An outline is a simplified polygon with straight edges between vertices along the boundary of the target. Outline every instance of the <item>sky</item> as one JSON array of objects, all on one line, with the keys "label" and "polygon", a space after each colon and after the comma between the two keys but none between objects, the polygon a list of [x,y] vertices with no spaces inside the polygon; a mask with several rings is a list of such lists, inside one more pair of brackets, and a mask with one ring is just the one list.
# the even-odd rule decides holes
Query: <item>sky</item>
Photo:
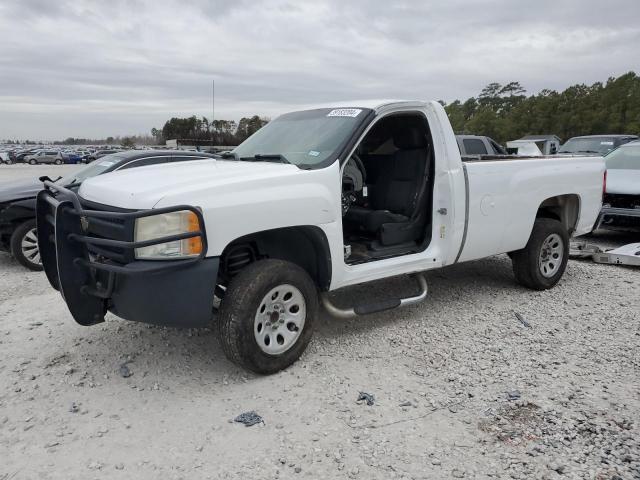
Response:
[{"label": "sky", "polygon": [[466,0],[295,0],[183,0],[177,1],[0,0],[0,139],[54,140],[68,137],[101,138],[108,136],[148,133],[152,127],[160,128],[171,116],[211,116],[212,83],[215,79],[215,118],[234,119],[255,114],[272,118],[281,113],[318,104],[353,102],[360,99],[386,98],[453,101],[477,95],[486,83],[519,81],[531,95],[545,88],[561,90],[575,83],[592,83],[633,70],[640,73],[640,0]]}]

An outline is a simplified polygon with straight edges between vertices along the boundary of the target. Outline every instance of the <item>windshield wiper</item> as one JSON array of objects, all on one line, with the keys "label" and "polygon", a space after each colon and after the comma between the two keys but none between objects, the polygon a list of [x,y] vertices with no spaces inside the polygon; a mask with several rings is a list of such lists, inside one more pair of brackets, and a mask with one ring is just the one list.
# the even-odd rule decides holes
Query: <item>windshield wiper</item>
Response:
[{"label": "windshield wiper", "polygon": [[279,154],[257,154],[251,157],[241,157],[240,160],[245,161],[258,161],[277,162],[281,163],[290,164],[291,162],[286,159],[283,155]]},{"label": "windshield wiper", "polygon": [[224,159],[230,159],[239,160],[237,153],[230,151],[226,151],[228,152],[223,152],[217,155],[221,158]]}]

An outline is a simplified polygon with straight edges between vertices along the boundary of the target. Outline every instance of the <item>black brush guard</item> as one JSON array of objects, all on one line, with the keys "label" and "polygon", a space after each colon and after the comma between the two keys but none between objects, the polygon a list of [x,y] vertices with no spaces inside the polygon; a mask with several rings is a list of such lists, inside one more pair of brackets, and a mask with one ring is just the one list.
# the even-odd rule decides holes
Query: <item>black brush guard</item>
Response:
[{"label": "black brush guard", "polygon": [[[74,319],[81,325],[91,325],[102,322],[108,310],[126,319],[162,325],[194,327],[206,325],[212,317],[213,294],[219,262],[218,258],[205,259],[207,243],[202,214],[198,209],[187,205],[136,211],[106,211],[83,208],[77,193],[44,179],[45,189],[37,195],[37,225],[38,241],[44,270],[51,285],[61,293]],[[173,235],[145,241],[133,241],[135,219],[177,211],[191,211],[197,216],[201,230]],[[197,257],[173,260],[136,260],[135,249],[195,237],[200,237],[203,248]]]}]

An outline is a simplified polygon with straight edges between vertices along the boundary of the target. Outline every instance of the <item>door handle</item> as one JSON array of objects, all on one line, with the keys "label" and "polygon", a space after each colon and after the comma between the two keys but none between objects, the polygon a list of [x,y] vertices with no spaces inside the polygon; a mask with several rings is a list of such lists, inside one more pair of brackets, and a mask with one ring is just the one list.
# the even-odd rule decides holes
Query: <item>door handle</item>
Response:
[{"label": "door handle", "polygon": [[447,208],[439,208],[437,212],[442,215],[447,215]]}]

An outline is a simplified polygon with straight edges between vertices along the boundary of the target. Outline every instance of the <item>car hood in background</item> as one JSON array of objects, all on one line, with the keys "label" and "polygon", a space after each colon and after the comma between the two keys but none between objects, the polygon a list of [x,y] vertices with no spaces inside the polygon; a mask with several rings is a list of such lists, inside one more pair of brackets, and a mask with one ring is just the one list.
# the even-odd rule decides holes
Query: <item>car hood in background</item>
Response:
[{"label": "car hood in background", "polygon": [[257,187],[265,182],[277,182],[280,178],[303,173],[297,166],[289,164],[208,159],[203,161],[180,162],[149,166],[115,172],[90,178],[83,182],[78,193],[83,199],[96,203],[129,209],[145,209],[152,208],[165,197],[182,196],[189,193],[203,191],[215,192],[223,188],[232,189]]},{"label": "car hood in background", "polygon": [[36,178],[32,179],[26,180],[21,180],[13,182],[1,183],[0,186],[0,203],[3,203],[28,198],[36,196],[39,191],[43,189],[43,184]]},{"label": "car hood in background", "polygon": [[606,193],[611,194],[636,195],[640,195],[640,169],[607,169],[607,178]]}]

